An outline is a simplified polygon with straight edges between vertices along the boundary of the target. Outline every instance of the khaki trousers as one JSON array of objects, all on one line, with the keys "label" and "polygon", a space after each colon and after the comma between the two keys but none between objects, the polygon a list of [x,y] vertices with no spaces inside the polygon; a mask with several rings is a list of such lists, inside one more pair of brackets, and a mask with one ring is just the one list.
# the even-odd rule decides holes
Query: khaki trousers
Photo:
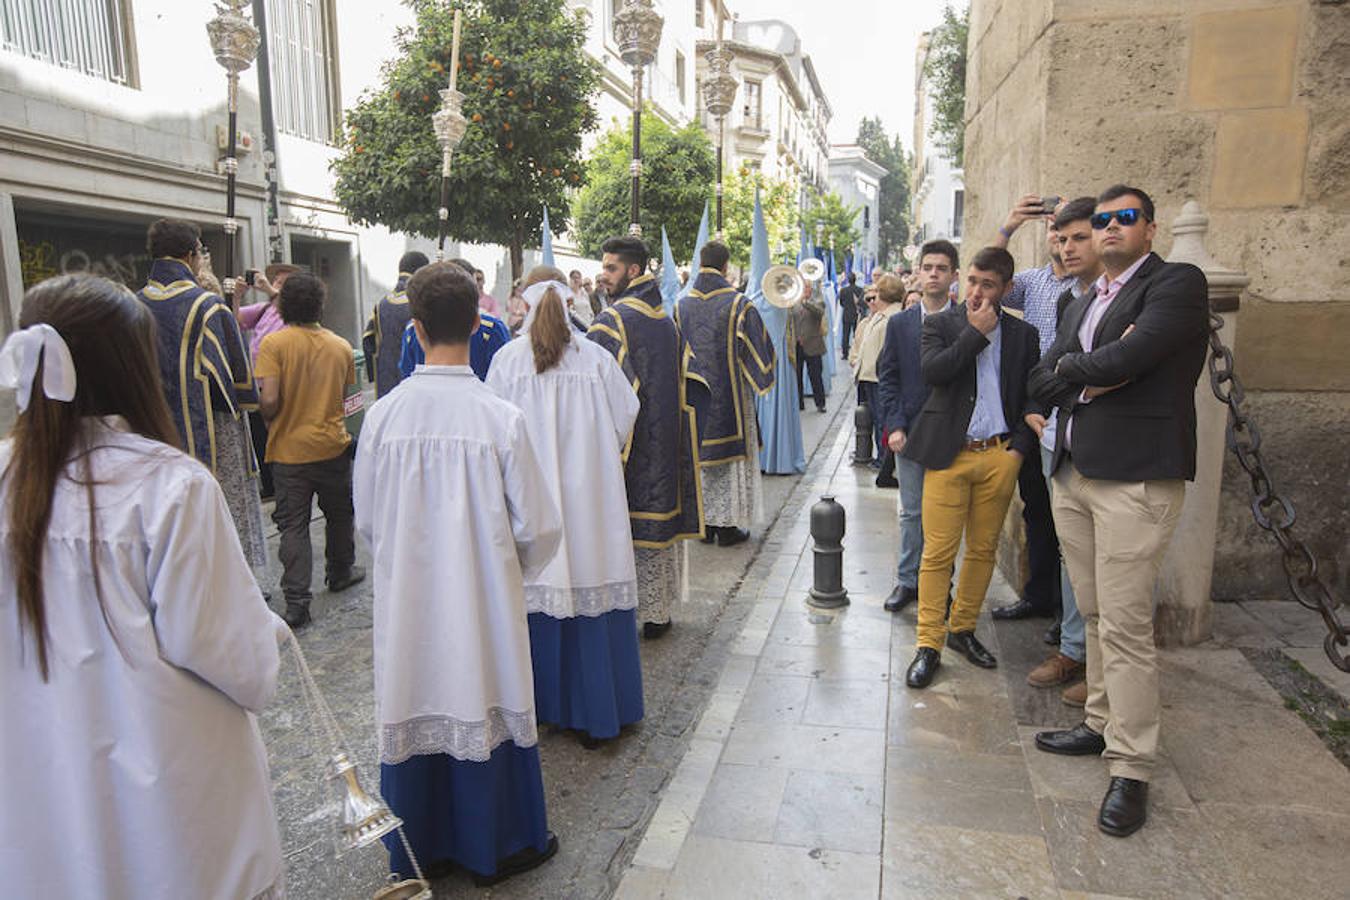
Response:
[{"label": "khaki trousers", "polygon": [[1154,587],[1164,553],[1180,517],[1186,491],[1182,479],[1139,482],[1122,482],[1086,478],[1067,459],[1053,476],[1052,509],[1069,578],[1086,628],[1087,726],[1104,737],[1110,775],[1149,782],[1156,759],[1160,728],[1159,684],[1153,623]]},{"label": "khaki trousers", "polygon": [[[947,632],[973,631],[992,576],[999,534],[1017,481],[1021,460],[1003,444],[984,450],[962,450],[947,469],[925,471],[922,500],[923,548],[918,578],[917,645],[941,651]],[[953,567],[964,536],[966,548],[948,623],[943,623]]]}]

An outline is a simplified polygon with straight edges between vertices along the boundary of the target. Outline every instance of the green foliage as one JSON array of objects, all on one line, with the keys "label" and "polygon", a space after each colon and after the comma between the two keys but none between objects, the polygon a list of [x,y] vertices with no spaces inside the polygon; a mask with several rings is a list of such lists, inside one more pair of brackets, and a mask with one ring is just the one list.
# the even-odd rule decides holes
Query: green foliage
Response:
[{"label": "green foliage", "polygon": [[880,197],[876,220],[879,231],[879,258],[886,264],[899,263],[900,253],[910,236],[911,176],[911,157],[905,151],[898,134],[892,137],[886,136],[880,118],[864,118],[860,124],[856,143],[862,147],[868,158],[887,169],[887,173],[880,182]]},{"label": "green foliage", "polygon": [[799,245],[797,190],[791,181],[766,178],[761,173],[744,168],[727,172],[724,184],[724,230],[731,256],[731,264],[748,273],[753,224],[753,215],[755,188],[759,187],[771,255],[779,262],[775,252],[781,248],[795,253]]},{"label": "green foliage", "polygon": [[[665,226],[677,261],[690,260],[704,203],[711,199],[716,176],[714,148],[703,130],[695,123],[676,129],[646,110],[642,117],[642,171],[640,220],[644,236],[655,253],[659,253],[661,228]],[[584,185],[576,194],[572,208],[578,245],[583,255],[598,257],[601,244],[611,236],[627,234],[631,209],[631,122],[617,126],[604,134],[585,165]]]},{"label": "green foliage", "polygon": [[[470,120],[465,137],[455,152],[451,169],[448,232],[456,240],[503,244],[511,247],[513,270],[519,275],[523,245],[538,236],[544,206],[550,209],[554,228],[566,228],[567,189],[582,182],[581,137],[597,122],[591,99],[599,84],[598,66],[585,55],[586,25],[562,0],[469,0],[463,3],[461,62],[457,87],[465,96],[462,113]],[[439,90],[447,86],[451,63],[453,9],[443,0],[406,0],[416,14],[416,27],[402,30],[397,37],[398,56],[383,66],[381,87],[364,95],[347,114],[346,144],[334,165],[337,199],[354,222],[381,224],[393,230],[432,237],[438,232],[441,151],[432,127],[432,115],[440,105]]]},{"label": "green foliage", "polygon": [[[845,205],[841,197],[835,191],[816,197],[803,216],[808,240],[824,248],[831,246],[831,239],[838,253],[859,241],[860,231],[854,224],[860,208]],[[819,222],[824,228],[818,238],[816,228]]]},{"label": "green foliage", "polygon": [[963,164],[965,95],[968,29],[968,9],[964,8],[957,14],[949,3],[944,9],[942,22],[931,32],[929,54],[923,71],[931,86],[934,103],[931,133],[958,168]]}]

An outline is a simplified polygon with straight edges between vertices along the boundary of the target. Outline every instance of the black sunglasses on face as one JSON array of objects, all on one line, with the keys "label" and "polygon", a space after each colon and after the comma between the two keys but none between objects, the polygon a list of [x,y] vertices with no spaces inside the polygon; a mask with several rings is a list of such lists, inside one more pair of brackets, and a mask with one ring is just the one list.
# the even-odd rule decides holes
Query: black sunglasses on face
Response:
[{"label": "black sunglasses on face", "polygon": [[1138,208],[1126,208],[1113,211],[1095,213],[1090,219],[1090,224],[1094,230],[1101,230],[1106,229],[1114,217],[1122,226],[1131,226],[1137,223],[1142,217],[1142,210]]}]

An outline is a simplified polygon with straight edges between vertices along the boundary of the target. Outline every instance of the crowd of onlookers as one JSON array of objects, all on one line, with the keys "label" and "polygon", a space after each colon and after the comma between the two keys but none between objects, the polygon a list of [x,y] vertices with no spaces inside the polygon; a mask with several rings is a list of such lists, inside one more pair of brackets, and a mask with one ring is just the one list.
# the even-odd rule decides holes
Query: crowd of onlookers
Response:
[{"label": "crowd of onlookers", "polygon": [[[1105,755],[1112,778],[1098,818],[1103,832],[1126,836],[1144,824],[1159,731],[1158,677],[1152,628],[1152,590],[1163,552],[1180,516],[1185,481],[1195,477],[1195,387],[1207,348],[1207,292],[1203,274],[1192,265],[1166,263],[1153,251],[1154,201],[1141,189],[1116,184],[1099,195],[1067,200],[1029,195],[1021,198],[988,244],[966,258],[949,240],[929,240],[918,251],[915,270],[884,271],[860,286],[852,274],[841,295],[846,332],[839,349],[851,362],[859,398],[873,417],[877,487],[898,488],[900,537],[896,583],[884,606],[892,612],[916,608],[917,648],[905,678],[910,689],[926,689],[937,675],[947,647],[981,668],[995,668],[998,660],[976,636],[976,625],[992,575],[998,541],[1014,491],[1021,495],[1027,550],[1027,575],[1015,603],[992,610],[994,619],[1050,618],[1044,641],[1055,649],[1025,677],[1035,689],[1059,688],[1064,704],[1084,709],[1084,722],[1074,729],[1037,734],[1036,745],[1048,753]],[[1006,247],[1016,230],[1031,222],[1044,223],[1048,262],[1018,271]]]}]

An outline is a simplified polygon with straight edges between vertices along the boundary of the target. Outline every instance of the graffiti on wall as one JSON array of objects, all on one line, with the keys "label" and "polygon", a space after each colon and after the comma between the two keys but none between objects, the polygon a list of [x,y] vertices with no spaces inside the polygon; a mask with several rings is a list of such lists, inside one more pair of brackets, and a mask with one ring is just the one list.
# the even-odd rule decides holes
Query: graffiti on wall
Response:
[{"label": "graffiti on wall", "polygon": [[84,273],[98,275],[124,284],[133,289],[139,289],[145,282],[151,260],[149,253],[129,251],[116,252],[103,248],[89,248],[70,246],[61,249],[51,240],[32,243],[20,237],[19,246],[22,278],[25,289],[47,278],[63,274]]}]

